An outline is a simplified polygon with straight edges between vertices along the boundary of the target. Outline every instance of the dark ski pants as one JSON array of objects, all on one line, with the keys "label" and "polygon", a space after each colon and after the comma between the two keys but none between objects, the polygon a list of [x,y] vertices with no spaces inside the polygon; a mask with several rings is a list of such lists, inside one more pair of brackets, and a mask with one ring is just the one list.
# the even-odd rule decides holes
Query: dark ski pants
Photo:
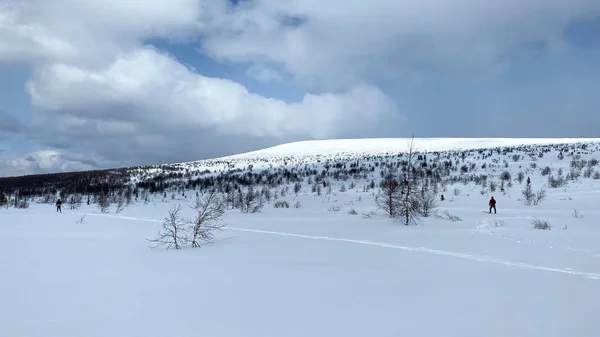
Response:
[{"label": "dark ski pants", "polygon": [[62,214],[61,206],[57,206],[57,212],[61,212]]},{"label": "dark ski pants", "polygon": [[491,212],[493,208],[495,215],[496,213],[496,206],[494,205],[492,206],[490,206],[489,214],[490,212],[491,214]]}]

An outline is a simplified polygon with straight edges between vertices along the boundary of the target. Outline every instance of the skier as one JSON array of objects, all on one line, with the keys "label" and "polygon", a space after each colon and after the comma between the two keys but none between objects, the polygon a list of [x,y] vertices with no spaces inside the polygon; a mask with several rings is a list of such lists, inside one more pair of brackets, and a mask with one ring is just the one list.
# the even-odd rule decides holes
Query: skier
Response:
[{"label": "skier", "polygon": [[489,214],[490,212],[490,215],[493,208],[495,215],[496,213],[496,201],[492,195],[491,198],[489,201]]},{"label": "skier", "polygon": [[57,211],[58,212],[62,213],[62,211],[61,207],[62,203],[60,199],[60,197],[56,203]]}]

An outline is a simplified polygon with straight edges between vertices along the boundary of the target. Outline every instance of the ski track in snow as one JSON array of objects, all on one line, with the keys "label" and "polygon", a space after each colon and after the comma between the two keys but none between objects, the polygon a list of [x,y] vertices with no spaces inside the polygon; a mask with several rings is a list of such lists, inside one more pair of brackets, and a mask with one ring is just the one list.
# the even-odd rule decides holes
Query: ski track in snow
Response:
[{"label": "ski track in snow", "polygon": [[[530,264],[496,258],[488,256],[481,256],[447,251],[425,248],[427,247],[413,247],[397,245],[374,241],[331,237],[325,236],[316,236],[293,233],[233,227],[228,226],[224,228],[226,230],[264,234],[318,240],[343,242],[382,247],[407,251],[426,253],[442,256],[452,257],[481,262],[500,264],[506,266],[558,273],[580,276],[595,280],[600,280],[600,274],[596,273],[578,271],[570,269],[564,269]],[[106,214],[86,213],[77,213],[82,215],[103,216],[138,221],[161,222],[161,220],[139,218]]]}]

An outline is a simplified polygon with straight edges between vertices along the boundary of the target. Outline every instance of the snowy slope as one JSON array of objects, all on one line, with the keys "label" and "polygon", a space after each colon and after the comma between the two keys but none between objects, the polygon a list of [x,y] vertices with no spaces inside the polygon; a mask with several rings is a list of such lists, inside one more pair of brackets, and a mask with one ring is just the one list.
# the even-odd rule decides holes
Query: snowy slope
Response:
[{"label": "snowy slope", "polygon": [[[307,156],[331,156],[344,154],[349,155],[381,155],[407,151],[410,139],[403,138],[368,138],[366,139],[343,139],[303,141],[284,144],[256,151],[219,158],[219,160],[253,158],[287,157],[292,156],[298,157]],[[600,142],[600,138],[415,138],[414,142],[418,151],[428,152],[454,150],[467,150],[524,145],[569,144],[584,142]]]},{"label": "snowy slope", "polygon": [[[298,180],[263,181],[255,187],[266,201],[261,213],[247,214],[228,208],[225,220],[228,225],[212,245],[175,251],[149,249],[146,239],[154,237],[169,209],[181,203],[184,217],[193,217],[194,194],[203,192],[197,187],[171,186],[168,192],[149,193],[118,211],[114,202],[104,214],[94,203],[57,213],[52,205],[33,198],[29,209],[0,208],[0,336],[135,336],[300,337],[309,336],[542,337],[600,337],[600,321],[596,319],[600,298],[600,234],[598,200],[600,193],[599,139],[436,139],[415,139],[419,150],[476,149],[529,145],[521,148],[450,152],[427,155],[428,169],[449,170],[440,182],[430,181],[437,188],[438,214],[423,218],[418,226],[404,226],[398,219],[390,219],[374,204],[378,189],[367,185],[380,182],[380,165],[398,163],[402,158],[392,154],[401,151],[407,139],[321,141],[294,143],[223,159],[174,165],[163,172],[159,165],[151,171],[140,169],[138,178],[206,170],[226,181],[258,174],[256,167],[262,167],[267,176],[284,177],[284,169],[298,174]],[[521,200],[525,181],[518,181],[519,173],[530,179],[534,192],[545,187],[547,196],[539,205],[527,205]],[[489,214],[486,203],[492,194],[498,201],[498,214]],[[550,230],[535,229],[531,222],[537,218],[551,223]],[[286,202],[290,207],[275,208],[277,202]],[[302,189],[293,193],[297,181]],[[545,146],[558,143],[569,146]]]}]

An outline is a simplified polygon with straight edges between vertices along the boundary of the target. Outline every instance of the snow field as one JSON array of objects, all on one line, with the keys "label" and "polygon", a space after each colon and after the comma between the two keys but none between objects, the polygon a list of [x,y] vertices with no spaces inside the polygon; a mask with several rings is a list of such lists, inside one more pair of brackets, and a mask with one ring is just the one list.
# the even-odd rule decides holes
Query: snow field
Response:
[{"label": "snow field", "polygon": [[[593,316],[599,307],[600,256],[597,244],[599,236],[594,196],[599,190],[592,187],[550,192],[548,200],[538,207],[524,206],[513,197],[497,195],[499,214],[485,214],[487,196],[481,196],[474,187],[461,187],[464,193],[439,204],[464,220],[456,222],[430,218],[421,226],[407,227],[380,216],[365,219],[360,213],[374,210],[374,203],[367,193],[349,191],[335,195],[342,206],[339,212],[332,212],[326,196],[315,197],[307,193],[298,197],[303,208],[277,209],[267,204],[261,214],[228,213],[226,220],[231,228],[219,234],[216,243],[196,250],[169,251],[148,249],[146,240],[156,232],[161,219],[176,201],[131,206],[121,213],[99,214],[97,207],[89,206],[55,215],[52,206],[34,204],[27,210],[2,210],[0,246],[1,287],[0,336],[164,336],[169,335],[192,336],[393,336],[404,335],[435,336],[598,336],[600,324]],[[549,219],[556,227],[548,231],[532,229],[529,220],[538,216]],[[576,206],[585,217],[577,219],[570,214]],[[346,213],[353,206],[359,215]],[[76,223],[86,213],[84,223]],[[494,226],[501,219],[504,226]],[[191,209],[183,208],[191,216]]]},{"label": "snow field", "polygon": [[[468,174],[489,174],[489,180],[499,183],[499,175],[506,170],[511,173],[513,186],[502,191],[480,193],[482,185],[457,183],[440,192],[447,198],[439,203],[439,214],[446,210],[463,220],[454,222],[429,216],[418,226],[406,226],[388,218],[375,208],[374,189],[364,193],[363,186],[380,175],[377,167],[367,180],[333,181],[332,192],[315,195],[306,181],[297,197],[292,191],[279,199],[289,202],[290,208],[276,209],[268,202],[259,214],[243,214],[231,209],[224,219],[229,224],[213,244],[198,249],[170,250],[148,248],[147,238],[153,238],[169,208],[181,202],[183,215],[191,218],[193,200],[176,195],[174,200],[156,193],[148,204],[136,202],[117,214],[113,205],[108,214],[101,214],[95,204],[57,214],[53,206],[32,202],[29,209],[0,209],[0,336],[326,336],[587,337],[600,336],[600,323],[595,317],[600,307],[600,234],[598,202],[600,179],[580,178],[561,188],[547,188],[547,198],[538,206],[526,206],[520,201],[523,185],[514,179],[519,171],[531,178],[534,191],[546,185],[547,177],[539,174],[542,167],[562,168],[567,175],[571,159],[558,160],[556,149],[533,161],[525,156],[517,161],[496,154],[481,161],[470,155],[457,166],[476,164]],[[245,168],[252,164],[255,170],[279,166],[310,165],[319,171],[325,166],[325,159],[313,166],[315,159],[397,151],[402,139],[390,145],[386,140],[343,140],[295,143],[239,156],[232,160],[181,164],[182,168]],[[557,140],[461,140],[419,139],[416,146],[480,147],[553,142]],[[531,221],[538,218],[550,221],[552,230],[533,229]],[[498,214],[488,214],[487,203],[491,194],[498,200]],[[583,155],[584,160],[598,157],[595,153]],[[357,182],[354,189],[348,188],[351,181]],[[160,174],[159,168],[148,171]]]}]

